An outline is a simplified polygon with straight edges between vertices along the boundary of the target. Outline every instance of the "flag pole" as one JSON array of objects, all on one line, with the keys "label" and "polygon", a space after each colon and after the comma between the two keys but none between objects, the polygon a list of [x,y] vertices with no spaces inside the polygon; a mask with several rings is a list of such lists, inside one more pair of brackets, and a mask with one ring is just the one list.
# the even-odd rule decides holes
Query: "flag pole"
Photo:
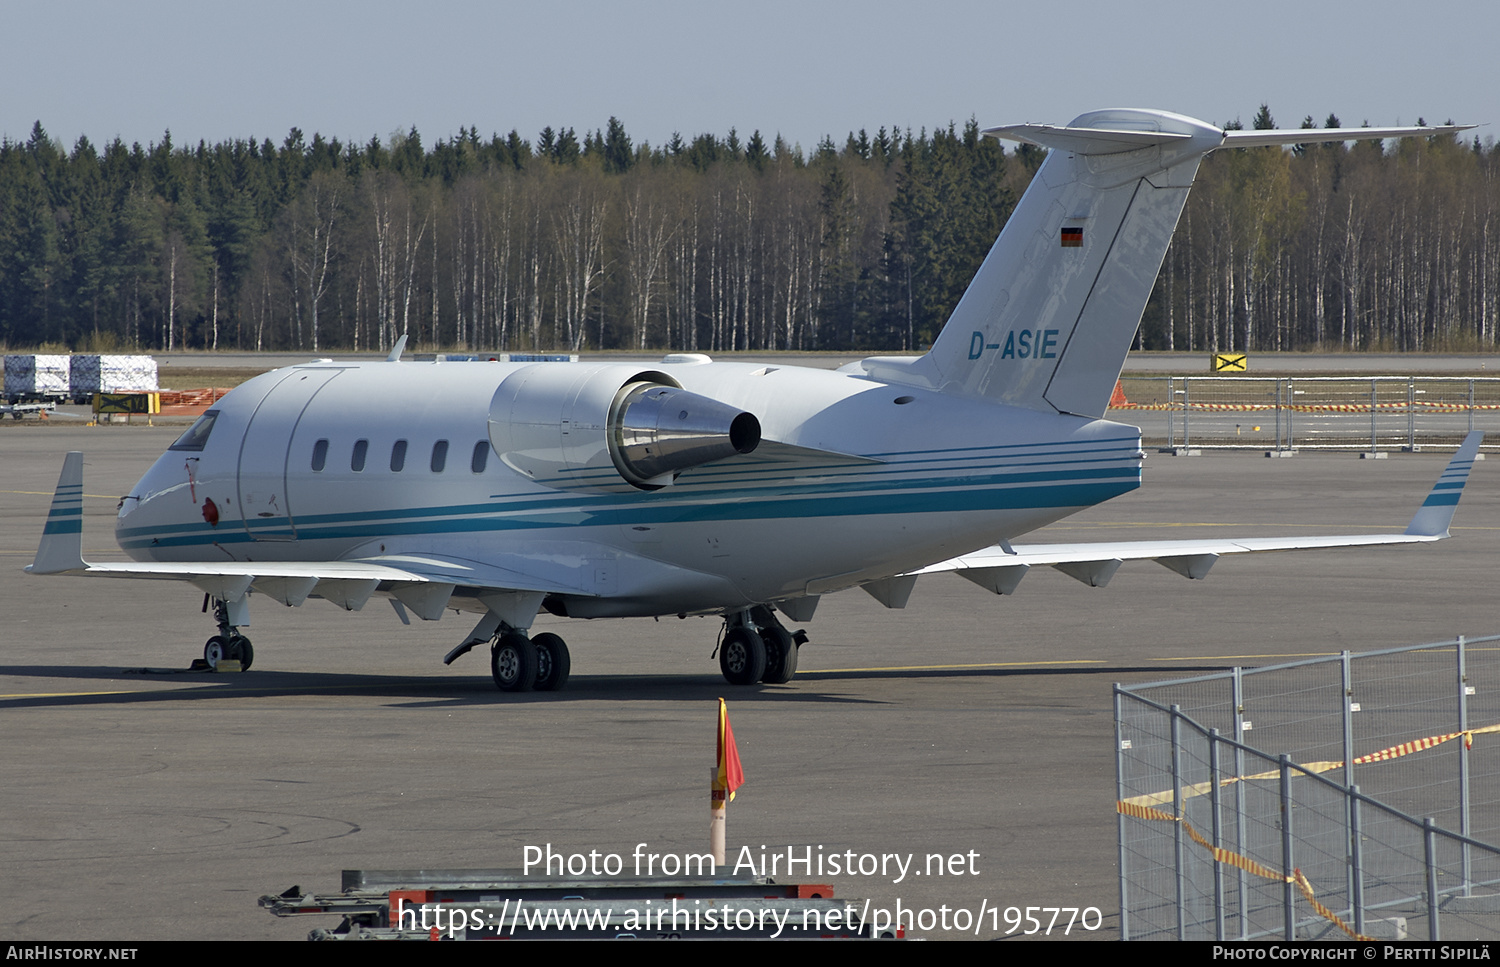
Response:
[{"label": "flag pole", "polygon": [[[711,801],[709,839],[709,849],[716,868],[726,866],[726,806],[721,789],[711,789]],[[718,767],[711,769],[713,778],[717,779]]]},{"label": "flag pole", "polygon": [[733,800],[737,788],[744,783],[744,775],[723,697],[719,699],[718,715],[716,764],[711,773],[710,820],[710,851],[716,868],[726,865],[726,823],[728,802]]}]

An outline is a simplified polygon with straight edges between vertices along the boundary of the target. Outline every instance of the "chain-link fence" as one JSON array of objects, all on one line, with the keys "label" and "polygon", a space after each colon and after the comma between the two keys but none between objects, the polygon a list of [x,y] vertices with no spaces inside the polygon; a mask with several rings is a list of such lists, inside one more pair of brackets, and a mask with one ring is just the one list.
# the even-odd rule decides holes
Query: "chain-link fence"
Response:
[{"label": "chain-link fence", "polygon": [[1471,430],[1500,431],[1500,378],[1388,377],[1122,377],[1108,416],[1113,420],[1139,424],[1146,443],[1171,449],[1190,447],[1241,447],[1283,451],[1304,448],[1330,448],[1379,451],[1433,447],[1454,449]]},{"label": "chain-link fence", "polygon": [[1340,656],[1115,690],[1122,934],[1126,938],[1237,939],[1343,937],[1458,939],[1500,937],[1500,850],[1485,843],[1500,842],[1500,636]]}]

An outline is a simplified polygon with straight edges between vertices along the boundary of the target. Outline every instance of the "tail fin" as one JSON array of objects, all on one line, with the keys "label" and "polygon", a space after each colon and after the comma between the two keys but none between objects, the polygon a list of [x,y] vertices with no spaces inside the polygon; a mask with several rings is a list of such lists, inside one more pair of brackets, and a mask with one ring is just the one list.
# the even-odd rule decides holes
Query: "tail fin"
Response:
[{"label": "tail fin", "polygon": [[986,130],[989,135],[1052,148],[930,353],[946,389],[963,395],[1093,417],[1102,417],[1202,157],[1224,141],[1223,130],[1193,119],[1156,111],[1112,110],[1084,114],[1065,127],[1028,124]]},{"label": "tail fin", "polygon": [[1104,413],[1202,158],[1216,148],[1452,133],[1461,127],[1226,132],[1202,121],[1161,111],[1118,109],[1086,113],[1064,127],[1030,124],[988,129],[983,133],[1052,149],[920,368],[925,378],[950,393],[1095,418]]}]

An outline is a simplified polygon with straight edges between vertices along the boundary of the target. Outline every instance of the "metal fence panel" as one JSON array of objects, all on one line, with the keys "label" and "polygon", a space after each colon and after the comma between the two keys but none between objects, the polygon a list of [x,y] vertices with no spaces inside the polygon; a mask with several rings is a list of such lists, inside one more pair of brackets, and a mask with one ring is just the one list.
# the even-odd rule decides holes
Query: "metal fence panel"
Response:
[{"label": "metal fence panel", "polygon": [[1431,448],[1456,448],[1469,431],[1500,432],[1500,377],[1424,377],[1402,376],[1325,377],[1176,376],[1160,377],[1123,376],[1108,416],[1116,421],[1140,425],[1144,442],[1166,448],[1203,447],[1281,450],[1316,448],[1380,451]]},{"label": "metal fence panel", "polygon": [[1500,849],[1490,845],[1500,826],[1500,637],[1330,657],[1116,690],[1122,934],[1128,939],[1346,938],[1349,932],[1381,939],[1496,936],[1491,894],[1500,894]]}]

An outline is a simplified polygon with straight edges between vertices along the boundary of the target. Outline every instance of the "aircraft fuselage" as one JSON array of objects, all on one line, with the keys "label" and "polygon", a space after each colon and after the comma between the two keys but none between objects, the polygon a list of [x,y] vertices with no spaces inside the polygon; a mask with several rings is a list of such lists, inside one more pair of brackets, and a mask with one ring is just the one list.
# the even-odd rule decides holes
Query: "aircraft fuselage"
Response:
[{"label": "aircraft fuselage", "polygon": [[[905,572],[1014,537],[1140,485],[1139,430],[1107,421],[1057,415],[885,382],[850,373],[679,357],[663,364],[450,362],[312,363],[268,373],[244,384],[215,406],[212,427],[166,452],[123,501],[116,536],[128,554],[140,561],[339,561],[435,554],[548,580],[550,610],[581,617],[723,612],[832,591]],[[654,490],[629,481],[609,460],[608,428],[586,414],[588,398],[612,398],[634,381],[673,385],[751,414],[761,423],[762,443],[755,451],[687,468]],[[460,586],[449,606],[484,611]]]}]

